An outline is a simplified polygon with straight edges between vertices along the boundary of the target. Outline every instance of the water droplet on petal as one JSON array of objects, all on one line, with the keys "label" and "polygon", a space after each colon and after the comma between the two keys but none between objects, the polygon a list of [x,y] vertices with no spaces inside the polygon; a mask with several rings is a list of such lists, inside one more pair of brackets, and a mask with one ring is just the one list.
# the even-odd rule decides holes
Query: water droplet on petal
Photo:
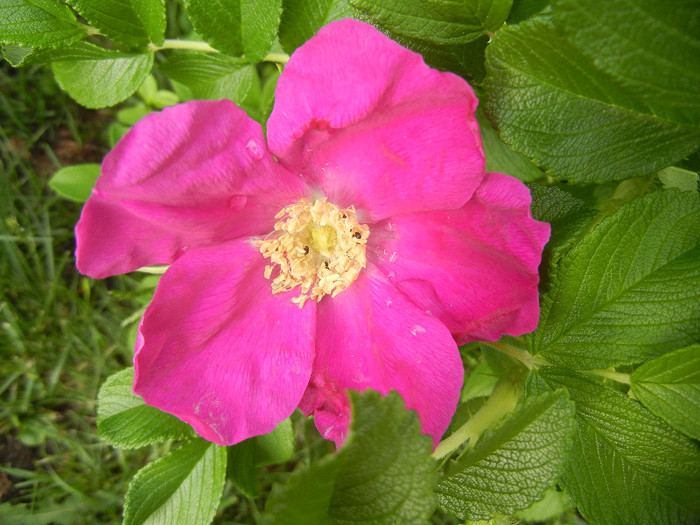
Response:
[{"label": "water droplet on petal", "polygon": [[261,159],[264,154],[264,149],[262,145],[255,139],[251,138],[245,146],[251,156],[256,159]]},{"label": "water droplet on petal", "polygon": [[247,202],[247,195],[234,195],[229,202],[229,207],[234,211],[239,211],[244,207]]}]

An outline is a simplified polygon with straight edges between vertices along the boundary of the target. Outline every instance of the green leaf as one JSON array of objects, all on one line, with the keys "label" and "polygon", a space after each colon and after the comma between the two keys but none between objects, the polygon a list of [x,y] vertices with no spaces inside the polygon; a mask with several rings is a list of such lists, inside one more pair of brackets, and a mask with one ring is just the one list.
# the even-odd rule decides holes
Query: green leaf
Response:
[{"label": "green leaf", "polygon": [[72,11],[64,4],[57,0],[0,0],[0,43],[13,44],[28,47],[56,47],[71,44],[87,35],[85,28],[78,23]]},{"label": "green leaf", "polygon": [[334,20],[353,17],[354,11],[346,0],[283,0],[283,13],[279,31],[279,39],[285,51],[290,54],[297,48],[317,33],[320,28]]},{"label": "green leaf", "polygon": [[516,517],[527,522],[544,522],[552,520],[574,506],[566,492],[553,489],[549,489],[541,500],[524,510],[516,513]]},{"label": "green leaf", "polygon": [[631,376],[631,388],[636,397],[652,412],[666,421],[676,429],[695,439],[700,440],[700,343],[675,351],[643,364]]},{"label": "green leaf", "polygon": [[292,475],[287,486],[275,486],[268,501],[262,523],[291,525],[338,524],[397,524],[426,522],[434,507],[432,492],[435,483],[434,462],[430,457],[431,439],[420,433],[420,423],[415,413],[405,411],[402,399],[394,391],[382,399],[377,392],[367,391],[361,394],[351,393],[353,406],[352,427],[344,445],[336,455],[325,458],[309,467],[303,466]]},{"label": "green leaf", "polygon": [[3,47],[3,55],[13,67],[17,67],[52,61],[69,61],[82,60],[101,59],[109,57],[109,51],[89,43],[80,41],[68,46],[53,49],[25,47],[13,45],[8,45]]},{"label": "green leaf", "polygon": [[675,167],[669,167],[659,172],[659,177],[665,188],[677,188],[683,191],[694,192],[698,192],[698,174],[694,172]]},{"label": "green leaf", "polygon": [[700,236],[700,197],[697,193],[681,192],[677,190],[660,190],[635,199],[621,207],[586,234],[559,261],[552,276],[549,289],[542,297],[540,322],[537,331],[525,337],[529,351],[541,354],[551,362],[579,369],[615,366],[641,362],[696,341],[700,335],[700,247],[697,243]]},{"label": "green leaf", "polygon": [[532,162],[521,154],[513,151],[504,143],[499,139],[495,131],[491,126],[490,122],[484,117],[481,111],[477,111],[477,116],[480,128],[486,160],[486,171],[491,172],[498,172],[507,174],[517,178],[522,181],[527,182],[541,178],[545,175]]},{"label": "green leaf", "polygon": [[242,19],[241,28],[243,51],[246,58],[252,63],[258,62],[266,56],[278,32],[282,11],[282,0],[241,0],[241,9]]},{"label": "green leaf", "polygon": [[60,87],[79,103],[85,107],[93,109],[111,106],[124,100],[134,93],[150,73],[154,58],[153,53],[126,53],[103,51],[103,58],[91,60],[84,60],[53,62],[51,68]]},{"label": "green leaf", "polygon": [[97,426],[100,437],[111,445],[121,448],[136,448],[173,439],[191,438],[196,436],[192,428],[187,424],[173,416],[145,404],[141,398],[132,393],[132,388],[134,377],[134,368],[128,368],[110,376],[102,386],[98,395]]},{"label": "green leaf", "polygon": [[219,0],[212,2],[205,0],[185,0],[185,7],[195,29],[215,48],[229,55],[238,56],[245,54],[247,60],[253,63],[262,59],[269,50],[274,40],[279,26],[282,9],[282,0]]},{"label": "green leaf", "polygon": [[439,506],[444,511],[461,519],[476,520],[489,519],[499,514],[509,514],[527,507],[541,498],[546,490],[553,486],[566,460],[575,426],[573,405],[563,391],[528,398],[494,430],[483,435],[474,448],[468,451],[459,459],[450,463],[447,468],[449,476],[438,484],[436,491]]},{"label": "green leaf", "polygon": [[446,46],[463,45],[478,38],[486,32],[498,29],[506,19],[513,0],[458,0],[447,2],[440,0],[406,0],[399,2],[395,0],[349,0],[350,4],[360,12],[376,26],[394,35],[434,46]]},{"label": "green leaf", "polygon": [[151,111],[145,104],[140,102],[132,106],[125,107],[117,112],[116,117],[119,122],[127,126],[132,126]]},{"label": "green leaf", "polygon": [[583,516],[590,522],[614,525],[671,523],[680,525],[697,523],[700,506],[700,455],[697,444],[652,414],[637,402],[592,378],[566,370],[548,367],[538,373],[553,388],[565,386],[576,404],[578,427],[578,433],[570,459],[562,478],[562,482]]},{"label": "green leaf", "polygon": [[699,7],[696,0],[673,0],[672,5],[656,0],[627,0],[623,2],[611,2],[607,0],[553,0],[552,5],[555,24],[562,28],[570,41],[593,60],[598,68],[613,76],[648,106],[654,114],[679,123],[700,124],[700,39],[698,11]]},{"label": "green leaf", "polygon": [[173,79],[189,88],[194,98],[219,100],[220,99],[228,99],[240,104],[245,99],[256,74],[254,67],[243,63],[239,60],[221,55],[198,53],[194,52],[190,53],[180,52],[170,56],[166,62],[159,65],[160,69]]},{"label": "green leaf", "polygon": [[485,397],[490,395],[498,381],[498,375],[496,375],[487,361],[482,361],[466,378],[464,386],[462,390],[460,402],[464,402],[479,397]]},{"label": "green leaf", "polygon": [[142,468],[132,480],[127,491],[124,509],[124,525],[156,524],[171,525],[179,525],[206,524],[212,521],[221,498],[225,480],[226,466],[226,448],[200,439],[185,443],[177,449]]},{"label": "green leaf", "polygon": [[49,186],[60,195],[65,198],[79,202],[85,202],[89,197],[96,180],[100,174],[100,164],[80,164],[62,168],[57,171],[52,177],[49,182]]},{"label": "green leaf", "polygon": [[101,33],[116,42],[133,46],[144,46],[151,42],[157,45],[162,45],[164,39],[165,23],[165,0],[68,0],[69,4],[94,27],[98,29]]},{"label": "green leaf", "polygon": [[487,93],[486,112],[505,143],[532,159],[552,176],[582,182],[600,182],[618,180],[653,172],[671,164],[696,150],[700,141],[700,128],[669,121],[650,112],[646,104],[607,74],[597,69],[593,61],[561,36],[550,21],[540,18],[505,28],[497,33],[487,51],[485,88]]},{"label": "green leaf", "polygon": [[295,445],[295,437],[290,419],[285,419],[271,433],[251,438],[228,448],[228,471],[227,476],[233,480],[241,491],[248,497],[253,498],[259,497],[259,489],[256,474],[256,467],[283,463],[290,460],[293,454]]}]

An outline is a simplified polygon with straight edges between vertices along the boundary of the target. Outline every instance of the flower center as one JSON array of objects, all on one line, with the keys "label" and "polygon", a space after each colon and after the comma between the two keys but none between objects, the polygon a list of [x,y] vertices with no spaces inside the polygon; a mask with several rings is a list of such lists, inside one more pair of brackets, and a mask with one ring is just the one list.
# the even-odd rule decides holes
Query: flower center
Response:
[{"label": "flower center", "polygon": [[265,267],[265,278],[271,279],[272,294],[288,291],[301,285],[301,294],[291,300],[302,308],[309,298],[319,301],[326,295],[334,297],[353,283],[362,269],[366,267],[366,243],[370,233],[367,225],[359,224],[354,207],[343,209],[327,202],[325,197],[312,203],[304,199],[281,210],[274,218],[281,219],[275,224],[273,233],[264,240],[253,241],[263,256],[270,259],[270,264]]}]

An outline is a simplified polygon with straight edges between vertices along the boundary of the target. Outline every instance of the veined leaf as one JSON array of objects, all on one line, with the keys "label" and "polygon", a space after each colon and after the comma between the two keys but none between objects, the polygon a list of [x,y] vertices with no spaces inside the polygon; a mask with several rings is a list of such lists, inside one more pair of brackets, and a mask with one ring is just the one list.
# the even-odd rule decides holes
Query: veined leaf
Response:
[{"label": "veined leaf", "polygon": [[72,11],[64,4],[57,0],[0,0],[0,43],[13,44],[28,47],[56,47],[70,44],[86,36],[86,29],[78,23]]},{"label": "veined leaf", "polygon": [[132,393],[132,388],[134,377],[134,368],[128,368],[112,375],[103,384],[98,395],[97,426],[100,437],[111,445],[121,448],[135,448],[172,439],[192,438],[196,436],[192,427],[173,416],[145,404],[141,398]]},{"label": "veined leaf", "polygon": [[69,4],[93,26],[106,36],[116,42],[136,46],[144,46],[150,42],[161,46],[164,40],[165,22],[165,0],[68,0]]},{"label": "veined leaf", "polygon": [[526,508],[539,499],[546,490],[553,486],[566,461],[575,427],[573,405],[564,391],[558,391],[527,399],[494,430],[482,436],[474,448],[448,466],[449,477],[438,484],[436,491],[438,503],[442,510],[463,519],[474,520],[486,520],[501,514],[509,515],[518,510]]},{"label": "veined leaf", "polygon": [[347,0],[283,0],[283,13],[279,31],[279,39],[285,51],[290,54],[297,48],[317,33],[320,28],[334,20],[353,17],[354,12]]},{"label": "veined leaf", "polygon": [[696,341],[700,334],[700,194],[674,190],[657,191],[635,199],[621,207],[584,236],[560,259],[551,279],[549,288],[542,298],[539,329],[525,338],[531,352],[541,354],[552,362],[580,369],[615,366],[641,362]]},{"label": "veined leaf", "polygon": [[112,106],[124,100],[134,93],[150,73],[154,59],[153,53],[149,52],[141,53],[128,53],[114,52],[103,50],[103,58],[97,59],[53,62],[51,66],[55,77],[60,87],[83,106],[94,109]]},{"label": "veined leaf", "polygon": [[562,369],[548,367],[542,369],[537,375],[552,388],[566,387],[577,408],[578,433],[570,459],[562,478],[562,482],[583,516],[592,523],[615,525],[672,523],[680,525],[697,523],[700,510],[700,451],[697,444],[655,416],[636,401],[590,377]]},{"label": "veined leaf", "polygon": [[619,180],[652,172],[665,167],[693,152],[700,143],[700,128],[667,120],[650,112],[647,104],[606,73],[597,69],[592,59],[561,36],[551,21],[540,18],[507,27],[497,33],[487,51],[487,74],[484,84],[487,93],[486,112],[493,122],[503,141],[532,159],[554,177],[584,182]]},{"label": "veined leaf", "polygon": [[263,58],[270,48],[278,30],[282,8],[282,0],[185,0],[185,6],[195,28],[212,46],[224,53],[235,56],[245,55],[247,60],[253,63]]},{"label": "veined leaf", "polygon": [[626,86],[656,114],[678,123],[700,124],[700,7],[696,0],[627,0],[623,2],[611,2],[607,0],[553,0],[553,14],[556,25],[562,28],[571,42],[594,61],[596,66],[613,76],[621,83]]},{"label": "veined leaf", "polygon": [[212,521],[221,498],[225,480],[226,466],[226,448],[199,439],[185,443],[185,444],[141,469],[132,480],[127,491],[124,510],[124,525],[156,524],[169,525],[179,525],[206,524]]},{"label": "veined leaf", "polygon": [[238,103],[243,102],[253,82],[253,77],[256,73],[253,67],[233,58],[220,55],[193,52],[189,53],[180,52],[169,57],[167,61],[158,67],[174,80],[183,84],[190,89],[194,98],[209,99],[228,99]]},{"label": "veined leaf", "polygon": [[675,351],[643,364],[631,376],[631,388],[636,397],[652,412],[666,421],[675,428],[693,438],[700,440],[700,343]]},{"label": "veined leaf", "polygon": [[434,506],[432,492],[435,483],[434,462],[430,457],[431,439],[420,433],[420,424],[416,413],[404,410],[404,403],[398,394],[392,393],[382,399],[377,392],[366,392],[361,394],[350,393],[353,404],[352,429],[344,445],[336,454],[308,467],[301,467],[291,477],[287,486],[274,488],[268,500],[263,524],[305,525],[326,524],[387,524],[424,523],[432,513]]}]

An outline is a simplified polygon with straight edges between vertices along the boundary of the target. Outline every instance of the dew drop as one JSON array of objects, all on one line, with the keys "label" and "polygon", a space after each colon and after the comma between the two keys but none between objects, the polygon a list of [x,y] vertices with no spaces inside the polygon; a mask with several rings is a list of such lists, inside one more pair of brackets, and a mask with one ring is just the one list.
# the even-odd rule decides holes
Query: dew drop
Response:
[{"label": "dew drop", "polygon": [[262,145],[255,139],[251,138],[245,146],[251,156],[256,159],[261,159],[264,153],[264,149]]},{"label": "dew drop", "polygon": [[247,195],[235,195],[231,197],[229,203],[229,207],[234,211],[239,211],[244,207],[247,202]]}]

